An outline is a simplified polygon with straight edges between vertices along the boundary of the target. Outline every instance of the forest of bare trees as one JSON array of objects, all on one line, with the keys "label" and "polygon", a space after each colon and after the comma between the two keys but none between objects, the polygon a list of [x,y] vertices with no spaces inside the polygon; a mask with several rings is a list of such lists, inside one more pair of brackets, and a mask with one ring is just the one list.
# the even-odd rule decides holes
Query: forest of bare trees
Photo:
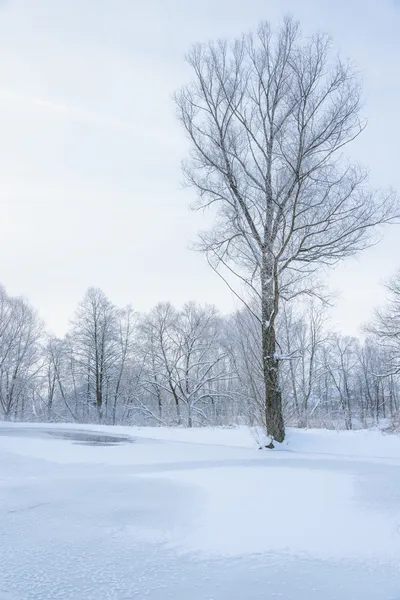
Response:
[{"label": "forest of bare trees", "polygon": [[[262,424],[265,392],[260,348],[262,343],[259,322],[246,308],[231,315],[220,315],[215,307],[189,303],[178,309],[167,303],[159,304],[146,314],[138,314],[131,307],[117,308],[100,289],[90,288],[75,312],[66,335],[61,339],[48,335],[37,314],[25,300],[9,297],[2,287],[0,293],[0,413],[2,419],[24,421],[99,422],[110,424],[202,426],[207,425]],[[341,335],[331,330],[326,305],[314,299],[284,303],[277,324],[277,342],[281,356],[280,384],[285,422],[292,426],[350,429],[398,422],[400,410],[400,332],[399,274],[389,283],[389,303],[375,314],[367,326],[362,340]]]}]

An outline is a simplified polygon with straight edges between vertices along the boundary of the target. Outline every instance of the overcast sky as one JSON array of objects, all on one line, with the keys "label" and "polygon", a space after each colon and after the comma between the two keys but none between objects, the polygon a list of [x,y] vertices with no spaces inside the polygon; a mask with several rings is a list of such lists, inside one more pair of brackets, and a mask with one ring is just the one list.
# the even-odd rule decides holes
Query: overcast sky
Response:
[{"label": "overcast sky", "polygon": [[[374,185],[400,189],[400,74],[400,3],[392,0],[203,0],[197,2],[173,0],[0,0],[0,181],[1,203],[0,236],[0,280],[11,294],[25,295],[33,303],[54,333],[63,334],[76,305],[89,285],[101,287],[116,304],[131,304],[143,312],[160,300],[170,300],[179,305],[190,299],[216,304],[224,313],[236,304],[228,291],[207,266],[205,259],[188,248],[205,223],[202,215],[191,213],[188,208],[194,192],[180,189],[180,161],[185,151],[185,139],[177,121],[171,95],[190,75],[182,57],[192,43],[216,37],[236,36],[266,18],[276,23],[288,12],[299,18],[306,33],[321,29],[330,33],[340,54],[355,60],[363,77],[369,127],[352,149],[353,157],[369,167]],[[341,292],[333,318],[342,332],[354,334],[385,295],[379,283],[400,268],[400,225],[386,230],[381,244],[339,267],[330,277],[332,287]]]}]

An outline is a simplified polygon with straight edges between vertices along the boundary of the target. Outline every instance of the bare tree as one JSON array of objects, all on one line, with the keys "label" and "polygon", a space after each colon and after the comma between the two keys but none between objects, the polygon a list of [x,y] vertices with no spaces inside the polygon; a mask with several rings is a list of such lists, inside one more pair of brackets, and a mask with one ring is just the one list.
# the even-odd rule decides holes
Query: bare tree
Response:
[{"label": "bare tree", "polygon": [[[287,378],[289,382],[290,393],[286,394],[286,400],[292,400],[292,406],[298,425],[307,427],[309,423],[309,418],[319,406],[320,398],[316,392],[318,380],[321,375],[322,362],[320,354],[321,349],[325,342],[327,334],[324,328],[326,317],[325,313],[326,305],[312,299],[301,304],[297,312],[292,304],[284,303],[279,325],[282,332],[281,343],[284,353],[290,360],[286,361],[283,371],[287,373]],[[309,405],[314,399],[313,406]]]},{"label": "bare tree", "polygon": [[133,347],[138,315],[133,310],[130,305],[124,309],[117,311],[117,319],[118,333],[117,337],[118,343],[118,348],[117,353],[118,359],[115,363],[114,372],[112,418],[112,425],[116,424],[118,402],[122,394],[124,379],[129,368],[129,364],[132,360]]},{"label": "bare tree", "polygon": [[228,357],[220,344],[221,326],[215,307],[211,306],[201,307],[194,302],[190,302],[184,306],[179,315],[175,330],[175,340],[178,358],[175,364],[174,374],[179,395],[187,410],[187,422],[189,427],[193,426],[194,416],[207,418],[201,407],[208,400],[215,406],[216,399],[224,393],[218,387],[219,383],[229,378],[224,360]]},{"label": "bare tree", "polygon": [[43,326],[36,313],[24,299],[9,297],[3,288],[0,288],[0,406],[5,419],[20,417],[22,420],[25,416],[27,401],[33,398],[33,391],[35,387],[35,381],[40,370],[40,339],[42,334]]},{"label": "bare tree", "polygon": [[41,380],[40,384],[36,389],[36,394],[39,398],[41,407],[43,410],[42,415],[47,421],[62,420],[70,420],[77,421],[79,417],[78,412],[78,401],[72,402],[73,394],[71,388],[71,381],[69,377],[69,365],[75,362],[71,356],[70,347],[67,340],[63,340],[53,336],[48,336],[45,343],[42,347],[42,361]]},{"label": "bare tree", "polygon": [[177,424],[182,424],[184,408],[186,415],[186,422],[189,427],[201,423],[208,422],[211,416],[215,423],[219,400],[229,401],[230,396],[228,383],[231,377],[229,357],[223,341],[224,324],[213,305],[202,307],[193,302],[189,302],[179,312],[169,304],[159,304],[142,321],[142,350],[144,367],[143,388],[152,399],[157,401],[157,422],[162,423],[168,418],[168,408],[175,407]]},{"label": "bare tree", "polygon": [[364,123],[360,118],[360,83],[353,68],[338,59],[331,60],[329,38],[319,34],[305,40],[301,36],[298,23],[288,18],[274,35],[268,23],[262,23],[257,30],[230,43],[224,41],[194,46],[186,58],[193,71],[194,81],[176,94],[179,116],[191,142],[191,153],[184,170],[188,184],[193,185],[199,194],[195,208],[214,207],[216,226],[202,235],[200,247],[207,255],[210,264],[231,286],[230,275],[237,276],[257,299],[260,309],[257,315],[261,329],[263,370],[265,386],[265,412],[268,434],[277,441],[285,439],[281,392],[279,382],[279,363],[282,358],[277,339],[276,322],[282,296],[290,297],[303,291],[310,274],[323,264],[330,265],[369,246],[373,227],[393,220],[397,209],[395,197],[374,192],[369,189],[365,171],[347,161],[343,155],[343,149],[363,131]]},{"label": "bare tree", "polygon": [[344,418],[345,428],[349,430],[353,429],[353,403],[355,399],[355,392],[356,370],[358,366],[357,349],[358,344],[356,338],[344,336],[340,336],[336,334],[331,337],[329,345],[326,346],[325,359],[325,364],[329,373],[333,394],[338,403]]},{"label": "bare tree", "polygon": [[60,352],[57,351],[62,342],[53,336],[49,336],[47,342],[44,346],[42,351],[44,364],[43,367],[43,391],[40,395],[42,403],[45,405],[48,421],[52,421],[54,416],[53,407],[57,394],[58,382],[58,375],[60,368]]},{"label": "bare tree", "polygon": [[144,387],[151,395],[157,399],[159,419],[162,419],[163,398],[172,399],[176,414],[176,421],[177,425],[182,425],[181,400],[175,376],[175,370],[179,357],[179,352],[174,335],[178,318],[178,311],[169,303],[159,303],[142,321],[141,328],[143,344],[142,348],[144,353],[145,376],[143,380]]},{"label": "bare tree", "polygon": [[79,306],[74,319],[70,340],[74,357],[80,367],[80,380],[86,377],[87,385],[87,393],[88,405],[92,404],[96,405],[98,420],[102,422],[104,414],[104,409],[108,407],[109,394],[108,383],[108,377],[118,360],[121,349],[118,331],[117,309],[107,298],[101,290],[90,287],[82,302]]},{"label": "bare tree", "polygon": [[366,326],[366,330],[373,335],[380,344],[385,347],[390,357],[390,363],[387,367],[387,372],[380,375],[395,375],[400,373],[400,270],[390,280],[386,285],[388,294],[386,306],[380,309],[376,310],[373,321]]},{"label": "bare tree", "polygon": [[259,324],[253,313],[244,309],[236,312],[229,320],[228,325],[227,346],[233,370],[237,378],[233,396],[241,399],[242,409],[238,411],[239,415],[246,418],[246,422],[250,425],[257,425],[265,419],[265,393],[263,375],[263,365],[260,352],[261,340]]},{"label": "bare tree", "polygon": [[[363,365],[365,376],[367,410],[373,415],[374,420],[377,424],[381,416],[385,418],[388,413],[393,421],[399,420],[398,389],[400,370],[400,270],[386,283],[387,295],[387,301],[385,306],[375,311],[374,318],[365,328],[370,335],[363,349]],[[388,411],[385,409],[388,403]]]}]

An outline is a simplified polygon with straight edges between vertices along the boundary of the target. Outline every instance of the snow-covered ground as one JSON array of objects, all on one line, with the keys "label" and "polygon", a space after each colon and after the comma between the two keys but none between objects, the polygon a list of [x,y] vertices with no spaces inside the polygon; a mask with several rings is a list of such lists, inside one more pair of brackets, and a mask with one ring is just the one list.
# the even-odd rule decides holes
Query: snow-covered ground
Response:
[{"label": "snow-covered ground", "polygon": [[[258,450],[258,436],[247,428],[179,429],[50,425],[0,425],[0,600],[129,600],[134,598],[156,600],[267,600],[275,598],[286,600],[400,600],[400,437],[384,435],[378,431],[365,432],[289,431],[287,441],[274,451]],[[128,436],[134,441],[109,446],[106,437],[97,440],[69,439],[84,430],[115,436]]]}]

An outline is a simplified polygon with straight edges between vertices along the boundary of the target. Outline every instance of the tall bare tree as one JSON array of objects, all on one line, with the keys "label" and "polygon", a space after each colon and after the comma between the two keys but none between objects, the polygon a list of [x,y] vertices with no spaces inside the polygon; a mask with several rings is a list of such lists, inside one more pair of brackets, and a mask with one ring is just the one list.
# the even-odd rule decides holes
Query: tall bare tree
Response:
[{"label": "tall bare tree", "polygon": [[366,171],[345,160],[343,149],[361,133],[365,125],[360,118],[360,83],[352,66],[331,58],[329,37],[319,34],[303,40],[297,21],[287,18],[275,35],[268,23],[262,23],[257,30],[230,43],[224,41],[194,46],[186,57],[195,79],[176,94],[179,116],[191,142],[191,154],[184,167],[187,182],[199,192],[195,208],[215,207],[215,227],[201,235],[200,248],[205,252],[212,267],[232,286],[229,274],[233,274],[250,289],[259,306],[257,313],[261,328],[263,373],[265,388],[265,420],[269,435],[279,442],[285,436],[279,380],[279,362],[282,358],[277,340],[276,321],[282,297],[300,293],[311,273],[323,264],[329,265],[370,246],[372,227],[392,221],[397,210],[395,196],[372,192],[368,186]]}]

